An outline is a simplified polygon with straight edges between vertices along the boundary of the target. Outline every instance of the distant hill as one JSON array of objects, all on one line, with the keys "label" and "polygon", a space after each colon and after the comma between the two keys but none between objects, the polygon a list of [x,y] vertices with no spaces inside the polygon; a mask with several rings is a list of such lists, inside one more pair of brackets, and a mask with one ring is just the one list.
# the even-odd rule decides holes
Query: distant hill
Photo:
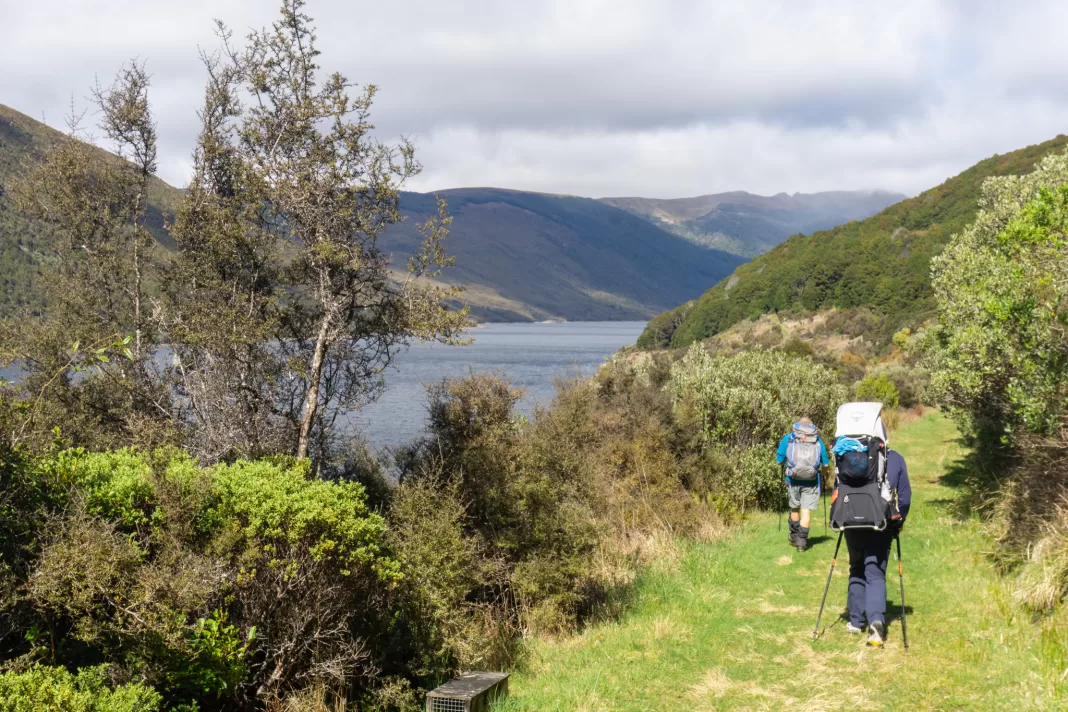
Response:
[{"label": "distant hill", "polygon": [[738,322],[772,312],[810,313],[825,308],[866,307],[885,318],[884,333],[890,328],[919,322],[934,313],[934,300],[929,280],[930,260],[943,249],[952,235],[974,220],[981,184],[987,177],[1030,172],[1040,157],[1068,146],[1068,137],[1059,136],[1047,142],[983,160],[957,176],[913,198],[904,200],[865,220],[808,235],[797,235],[740,267],[698,298],[652,320],[637,344],[644,348],[681,347],[723,331]]},{"label": "distant hill", "polygon": [[[682,301],[698,296],[705,287],[730,273],[743,260],[725,252],[698,246],[625,211],[591,199],[482,188],[443,191],[455,220],[445,248],[458,259],[455,267],[445,271],[441,278],[467,286],[466,298],[475,317],[486,320],[603,319],[646,319]],[[0,314],[10,314],[18,308],[40,309],[42,297],[35,283],[41,261],[46,259],[54,233],[49,227],[16,212],[3,188],[41,157],[63,134],[13,109],[0,105]],[[434,196],[405,192],[400,203],[409,220],[388,230],[381,238],[383,249],[394,254],[401,267],[421,238],[415,226],[436,212]],[[173,246],[163,224],[181,198],[180,190],[153,179],[150,196],[150,221],[154,234],[163,246]],[[118,160],[101,150],[101,159]]]},{"label": "distant hill", "polygon": [[654,199],[635,197],[605,198],[601,201],[645,218],[662,228],[699,244],[723,250],[747,258],[752,258],[776,246],[791,235],[827,229],[854,220],[864,219],[905,198],[902,194],[885,191],[838,191],[791,195],[783,193],[768,197],[736,191],[681,199]]},{"label": "distant hill", "polygon": [[[42,158],[47,150],[64,137],[62,133],[0,103],[0,314],[8,314],[20,308],[38,309],[41,305],[41,296],[36,284],[39,263],[46,258],[49,246],[55,235],[50,226],[29,218],[13,209],[8,187],[24,171]],[[174,246],[163,226],[181,198],[181,191],[153,177],[149,184],[148,227],[164,246]],[[101,159],[119,160],[102,149],[99,153]]]},{"label": "distant hill", "polygon": [[[540,320],[559,317],[570,320],[646,319],[662,310],[658,307],[699,295],[709,279],[720,280],[743,260],[729,253],[696,245],[627,212],[593,199],[490,188],[465,188],[437,192],[447,200],[454,221],[445,247],[456,257],[456,266],[442,274],[449,282],[471,285],[467,296],[476,315],[493,320]],[[402,193],[400,206],[409,220],[384,234],[381,245],[400,254],[410,253],[421,237],[415,227],[435,211],[435,199],[431,194]]]}]

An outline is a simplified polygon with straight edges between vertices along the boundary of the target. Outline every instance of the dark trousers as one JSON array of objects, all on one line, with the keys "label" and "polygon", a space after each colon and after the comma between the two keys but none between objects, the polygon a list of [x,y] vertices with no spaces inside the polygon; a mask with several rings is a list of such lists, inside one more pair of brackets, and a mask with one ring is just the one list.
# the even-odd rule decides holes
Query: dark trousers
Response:
[{"label": "dark trousers", "polygon": [[849,554],[849,565],[850,573],[848,589],[848,607],[851,624],[860,627],[878,622],[885,623],[886,601],[886,573],[892,537],[889,533],[857,529],[844,532]]}]

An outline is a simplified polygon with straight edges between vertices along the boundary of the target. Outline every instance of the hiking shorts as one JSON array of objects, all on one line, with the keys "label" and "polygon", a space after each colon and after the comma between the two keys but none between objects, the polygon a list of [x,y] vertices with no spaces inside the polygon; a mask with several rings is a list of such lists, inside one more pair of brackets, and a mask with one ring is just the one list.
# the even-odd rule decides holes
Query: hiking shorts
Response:
[{"label": "hiking shorts", "polygon": [[796,484],[790,483],[788,489],[789,509],[796,509],[817,510],[819,505],[820,491],[818,481],[813,481],[810,483],[800,483]]}]

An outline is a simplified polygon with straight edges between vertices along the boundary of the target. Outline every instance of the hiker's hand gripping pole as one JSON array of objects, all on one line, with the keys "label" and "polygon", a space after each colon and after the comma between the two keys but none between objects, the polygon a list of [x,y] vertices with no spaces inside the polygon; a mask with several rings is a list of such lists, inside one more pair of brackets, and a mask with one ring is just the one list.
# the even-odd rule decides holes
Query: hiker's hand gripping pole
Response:
[{"label": "hiker's hand gripping pole", "polygon": [[902,632],[904,649],[907,651],[909,647],[907,635],[906,614],[906,610],[903,579],[903,566],[901,554],[900,531],[895,536],[897,548],[897,553],[899,576],[901,599],[901,612]]},{"label": "hiker's hand gripping pole", "polygon": [[812,640],[815,641],[819,634],[819,626],[829,589],[834,569],[836,565],[836,561],[844,531],[840,531],[827,580],[816,623],[813,633]]}]

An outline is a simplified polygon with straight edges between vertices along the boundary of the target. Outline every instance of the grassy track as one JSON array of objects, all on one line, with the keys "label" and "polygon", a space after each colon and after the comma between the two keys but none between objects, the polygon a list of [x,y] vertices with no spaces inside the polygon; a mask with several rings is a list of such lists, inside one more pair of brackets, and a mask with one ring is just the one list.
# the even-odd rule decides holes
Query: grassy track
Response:
[{"label": "grassy track", "polygon": [[1015,616],[1010,593],[984,558],[981,522],[956,520],[945,505],[957,494],[938,482],[946,467],[962,455],[952,424],[937,414],[930,414],[890,438],[909,463],[915,501],[903,539],[910,650],[902,649],[897,577],[889,578],[889,640],[884,650],[870,649],[843,629],[848,559],[844,545],[831,587],[821,638],[813,644],[811,634],[836,539],[822,536],[822,516],[813,528],[814,546],[800,554],[789,548],[774,516],[760,516],[726,539],[711,544],[685,544],[676,562],[645,574],[637,583],[633,602],[620,620],[591,626],[577,637],[536,643],[527,670],[512,677],[512,698],[501,708],[508,711],[681,710],[853,710],[1068,710],[1068,684],[1054,667],[1063,668],[1064,626],[1040,628]]}]

